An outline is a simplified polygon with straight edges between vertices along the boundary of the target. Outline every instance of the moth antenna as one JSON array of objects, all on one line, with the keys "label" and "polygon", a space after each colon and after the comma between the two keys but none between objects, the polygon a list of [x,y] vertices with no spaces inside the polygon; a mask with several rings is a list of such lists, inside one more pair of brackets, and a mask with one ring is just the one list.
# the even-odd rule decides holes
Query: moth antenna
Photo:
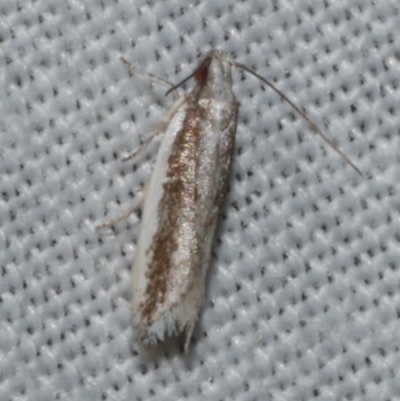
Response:
[{"label": "moth antenna", "polygon": [[271,88],[285,100],[288,104],[292,106],[295,111],[305,120],[306,120],[312,129],[325,140],[326,143],[341,156],[343,160],[347,162],[361,177],[363,174],[350,160],[343,152],[339,150],[336,146],[317,126],[306,114],[283,93],[277,88],[269,81],[254,71],[243,64],[239,63],[235,63],[236,66],[246,71],[254,76],[263,82]]},{"label": "moth antenna", "polygon": [[196,71],[195,71],[192,73],[187,77],[177,84],[173,86],[173,87],[166,91],[165,95],[167,96],[168,95],[173,91],[175,90],[184,84],[195,75]]},{"label": "moth antenna", "polygon": [[199,72],[202,72],[201,76],[203,81],[206,77],[203,77],[204,73],[204,71],[203,71],[205,67],[208,68],[208,66],[211,60],[207,58],[188,76],[182,80],[182,81],[175,85],[171,88],[165,93],[166,96],[184,84],[193,77],[199,76]]}]

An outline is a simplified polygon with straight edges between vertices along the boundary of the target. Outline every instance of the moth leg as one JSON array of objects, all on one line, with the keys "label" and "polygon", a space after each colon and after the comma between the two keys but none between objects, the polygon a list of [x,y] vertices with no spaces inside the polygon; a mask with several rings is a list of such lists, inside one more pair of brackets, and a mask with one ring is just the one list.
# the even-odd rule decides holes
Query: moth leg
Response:
[{"label": "moth leg", "polygon": [[96,225],[96,229],[101,229],[113,226],[118,223],[124,220],[137,210],[140,207],[144,200],[144,197],[134,204],[134,205],[121,215],[114,219],[97,226]]},{"label": "moth leg", "polygon": [[147,147],[156,136],[162,133],[164,133],[170,121],[184,101],[186,100],[185,97],[182,97],[164,116],[161,122],[156,126],[155,131],[141,146],[132,153],[122,159],[122,161],[127,161],[132,159],[138,155],[147,148]]},{"label": "moth leg", "polygon": [[158,130],[149,137],[142,145],[133,152],[127,156],[122,159],[122,161],[127,161],[132,159],[138,155],[147,148],[147,147],[155,137],[161,133],[162,132]]},{"label": "moth leg", "polygon": [[140,208],[145,199],[146,194],[149,186],[149,182],[148,182],[143,189],[143,194],[140,200],[139,200],[125,212],[116,218],[97,226],[96,225],[96,229],[101,229],[105,228],[110,227],[124,220],[130,216],[133,213]]}]

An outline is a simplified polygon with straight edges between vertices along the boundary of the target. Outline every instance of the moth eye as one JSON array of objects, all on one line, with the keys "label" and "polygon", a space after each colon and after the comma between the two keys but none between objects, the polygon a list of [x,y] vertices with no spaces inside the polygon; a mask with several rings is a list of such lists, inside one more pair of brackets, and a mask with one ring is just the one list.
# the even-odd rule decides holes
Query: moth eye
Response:
[{"label": "moth eye", "polygon": [[208,60],[207,58],[198,68],[194,75],[194,78],[198,81],[205,81],[207,78],[208,74],[208,70],[210,62],[209,58]]}]

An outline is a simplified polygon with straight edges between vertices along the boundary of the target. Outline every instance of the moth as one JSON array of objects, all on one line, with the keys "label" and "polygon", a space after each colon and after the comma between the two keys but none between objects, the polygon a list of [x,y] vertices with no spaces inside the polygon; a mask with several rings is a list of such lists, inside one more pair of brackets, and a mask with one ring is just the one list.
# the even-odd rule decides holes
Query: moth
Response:
[{"label": "moth", "polygon": [[[228,187],[231,164],[234,150],[239,104],[232,90],[232,68],[239,68],[250,73],[269,86],[288,102],[335,151],[360,174],[360,170],[330,141],[302,111],[271,83],[244,65],[236,62],[223,50],[210,50],[200,59],[197,67],[192,74],[176,86],[160,78],[150,76],[153,80],[170,87],[168,94],[193,77],[196,83],[193,89],[179,98],[168,113],[156,133],[164,134],[146,192],[140,232],[132,272],[132,293],[133,322],[138,338],[145,343],[152,344],[164,340],[165,336],[184,334],[186,351],[204,299],[206,273],[210,262],[211,252],[220,213]],[[121,217],[104,225],[113,225],[137,209],[137,204]],[[138,73],[149,75],[129,63],[122,59],[129,68]],[[146,146],[153,139],[154,134],[139,150]],[[128,159],[133,157],[139,152],[134,152]]]}]

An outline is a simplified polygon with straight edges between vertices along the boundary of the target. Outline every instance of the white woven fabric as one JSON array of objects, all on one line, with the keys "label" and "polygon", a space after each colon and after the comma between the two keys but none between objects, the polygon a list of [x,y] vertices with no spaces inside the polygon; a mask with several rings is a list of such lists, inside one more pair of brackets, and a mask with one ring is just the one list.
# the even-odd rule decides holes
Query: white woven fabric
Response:
[{"label": "white woven fabric", "polygon": [[[364,400],[400,400],[400,164],[400,66],[399,3],[395,0],[312,1],[308,0],[246,1],[64,0],[0,0],[0,251],[0,401],[9,400]],[[111,230],[96,231],[95,226],[125,212],[138,198],[149,176],[157,143],[131,162],[120,160],[148,137],[174,100],[142,76],[133,76],[120,61],[121,55],[145,70],[176,83],[193,71],[199,54],[211,48],[223,49],[273,82],[304,110],[364,173],[362,178],[340,159],[281,98],[248,74],[236,73],[234,90],[241,104],[231,187],[221,220],[208,281],[206,305],[194,332],[189,355],[181,355],[179,340],[172,339],[151,354],[138,354],[134,341],[130,310],[131,275],[140,218],[135,214]]]}]

